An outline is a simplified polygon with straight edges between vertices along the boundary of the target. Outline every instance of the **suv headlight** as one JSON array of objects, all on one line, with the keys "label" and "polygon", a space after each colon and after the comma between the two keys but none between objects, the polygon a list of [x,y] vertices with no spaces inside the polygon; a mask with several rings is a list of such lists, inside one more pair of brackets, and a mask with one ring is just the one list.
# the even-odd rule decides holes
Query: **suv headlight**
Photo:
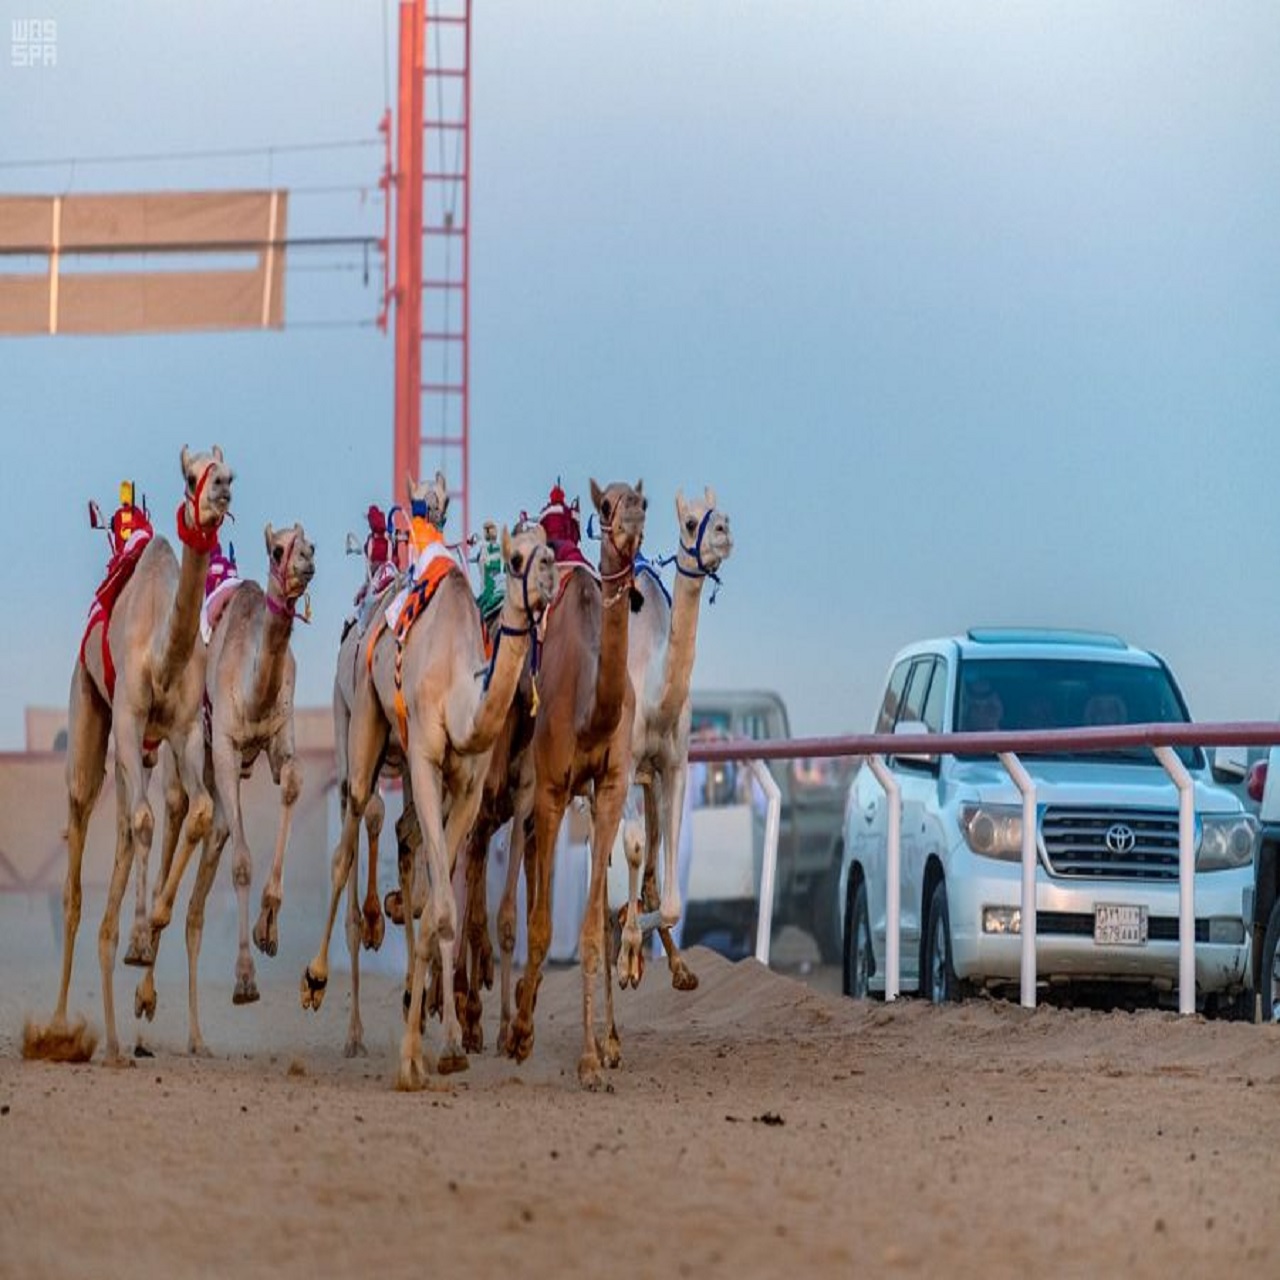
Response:
[{"label": "suv headlight", "polygon": [[1201,815],[1201,835],[1196,860],[1197,871],[1209,871],[1241,867],[1251,863],[1258,826],[1257,820],[1251,814]]},{"label": "suv headlight", "polygon": [[966,843],[972,852],[981,856],[1016,862],[1021,860],[1022,842],[1022,806],[969,804],[961,807],[960,824]]}]

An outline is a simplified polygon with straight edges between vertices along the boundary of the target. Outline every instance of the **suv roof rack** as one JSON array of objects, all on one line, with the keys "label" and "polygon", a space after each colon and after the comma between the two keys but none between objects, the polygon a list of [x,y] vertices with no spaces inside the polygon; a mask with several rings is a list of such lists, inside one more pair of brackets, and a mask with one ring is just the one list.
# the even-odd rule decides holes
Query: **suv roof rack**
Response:
[{"label": "suv roof rack", "polygon": [[1120,637],[1111,633],[1055,628],[1015,627],[976,627],[968,629],[967,638],[973,642],[983,644],[1045,644],[1070,645],[1116,649],[1126,649],[1129,645]]}]

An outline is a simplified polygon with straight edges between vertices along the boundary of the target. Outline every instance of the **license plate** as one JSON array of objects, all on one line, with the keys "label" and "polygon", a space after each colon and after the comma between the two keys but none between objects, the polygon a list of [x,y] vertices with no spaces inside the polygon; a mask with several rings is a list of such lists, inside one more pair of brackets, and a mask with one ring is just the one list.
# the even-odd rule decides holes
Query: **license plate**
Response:
[{"label": "license plate", "polygon": [[1095,904],[1094,940],[1096,945],[1123,946],[1145,946],[1148,941],[1148,928],[1147,907],[1140,905]]}]

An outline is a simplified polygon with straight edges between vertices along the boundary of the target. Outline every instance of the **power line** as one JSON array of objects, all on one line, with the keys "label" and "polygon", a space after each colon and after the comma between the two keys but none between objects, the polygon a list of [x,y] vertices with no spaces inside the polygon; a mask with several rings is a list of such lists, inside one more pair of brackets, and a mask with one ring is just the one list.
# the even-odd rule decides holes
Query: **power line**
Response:
[{"label": "power line", "polygon": [[381,138],[367,138],[230,148],[219,148],[92,157],[75,156],[29,160],[0,160],[0,169],[47,168],[65,166],[87,166],[129,163],[154,163],[177,161],[270,156],[279,153],[298,153],[350,149],[385,145]]}]

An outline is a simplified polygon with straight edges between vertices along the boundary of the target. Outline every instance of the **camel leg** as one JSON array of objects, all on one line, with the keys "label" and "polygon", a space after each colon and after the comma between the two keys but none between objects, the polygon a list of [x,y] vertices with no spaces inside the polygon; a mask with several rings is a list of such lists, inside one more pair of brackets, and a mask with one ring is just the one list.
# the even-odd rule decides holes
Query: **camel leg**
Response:
[{"label": "camel leg", "polygon": [[498,1052],[513,1057],[511,1034],[513,1018],[513,966],[517,932],[518,884],[522,865],[525,873],[526,891],[526,927],[531,920],[536,872],[536,845],[533,829],[533,813],[535,780],[531,753],[526,753],[520,764],[514,791],[507,869],[497,922],[501,960],[501,1004]]},{"label": "camel leg", "polygon": [[[129,840],[131,851],[127,865],[135,867],[137,890],[137,908],[124,963],[144,967],[154,962],[154,949],[145,896],[149,853],[154,833],[154,815],[147,797],[150,770],[144,764],[142,742],[145,723],[138,723],[137,717],[127,710],[117,707],[113,712],[116,759],[130,824]],[[118,936],[118,920],[115,927]]]},{"label": "camel leg", "polygon": [[532,1051],[534,1040],[533,1015],[544,962],[551,941],[551,881],[557,837],[569,797],[566,789],[550,786],[536,790],[533,807],[534,831],[533,859],[535,875],[526,877],[526,892],[528,896],[528,956],[525,971],[516,988],[517,1011],[510,1030],[508,1055],[522,1063]]},{"label": "camel leg", "polygon": [[224,815],[227,828],[233,841],[232,866],[232,879],[237,900],[238,940],[232,1003],[238,1005],[256,1002],[259,998],[253,959],[249,944],[248,901],[252,870],[251,855],[245,834],[240,788],[241,756],[229,740],[217,738],[212,748],[214,778],[219,810]]},{"label": "camel leg", "polygon": [[105,1026],[107,1039],[103,1061],[109,1066],[128,1066],[131,1061],[121,1056],[115,1021],[113,979],[119,936],[119,916],[134,852],[135,823],[130,819],[129,792],[128,781],[122,768],[117,763],[116,778],[118,810],[121,816],[113,870],[108,889],[108,899],[99,933],[99,953]]},{"label": "camel leg", "polygon": [[68,797],[68,819],[66,833],[68,860],[63,890],[63,936],[61,976],[58,1000],[48,1033],[61,1038],[67,1034],[67,1010],[75,944],[82,913],[82,864],[88,825],[105,777],[105,763],[110,732],[110,710],[93,687],[91,678],[78,662],[72,680],[66,765],[66,781]]},{"label": "camel leg", "polygon": [[[169,742],[182,787],[189,799],[189,808],[178,848],[164,880],[163,889],[157,896],[151,908],[150,927],[153,936],[153,952],[159,940],[155,937],[170,923],[179,885],[197,845],[202,844],[213,825],[214,801],[205,783],[206,757],[202,721],[198,718],[182,735],[171,736]],[[217,784],[217,766],[214,762],[215,788]],[[238,766],[235,776],[238,783]]]},{"label": "camel leg", "polygon": [[[623,911],[622,935],[617,960],[619,984],[624,990],[629,986],[638,987],[643,973],[643,936],[639,925],[637,907],[640,891],[640,878],[644,852],[644,833],[638,820],[630,817],[625,824],[623,835],[623,847],[628,866],[628,889]],[[605,928],[612,933],[612,920],[609,914],[606,887]],[[612,994],[611,983],[606,981],[606,989],[611,1008]],[[605,852],[604,859],[607,868],[611,854],[611,850]]]},{"label": "camel leg", "polygon": [[[415,945],[410,1005],[401,1048],[397,1087],[403,1089],[421,1088],[426,1081],[420,1036],[427,964],[438,950],[438,973],[452,975],[457,922],[449,855],[443,823],[443,784],[438,766],[419,748],[415,750],[412,736],[407,755],[419,825],[427,857],[428,876],[427,897],[422,927]],[[443,1074],[465,1069],[468,1064],[461,1040],[461,1030],[452,1000],[444,1000],[441,1005],[445,1044],[436,1068]],[[450,816],[451,829],[458,814],[457,806]]]},{"label": "camel leg", "polygon": [[[599,1087],[602,1050],[595,1033],[595,990],[597,978],[601,971],[604,951],[604,922],[607,905],[606,883],[608,862],[620,819],[628,781],[614,773],[595,788],[591,848],[591,875],[579,946],[583,977],[583,1048],[578,1067],[579,1082],[586,1088]],[[620,1047],[609,1046],[610,1066],[620,1061]],[[630,905],[630,914],[634,915],[634,899]]]},{"label": "camel leg", "polygon": [[359,838],[359,828],[363,815],[377,784],[377,773],[385,751],[388,728],[373,700],[366,683],[358,689],[349,738],[351,768],[346,809],[339,841],[332,860],[330,903],[323,936],[318,953],[305,968],[300,987],[300,998],[304,1009],[320,1010],[328,980],[328,952],[342,893],[353,870]]},{"label": "camel leg", "polygon": [[367,949],[378,951],[384,939],[385,923],[377,886],[377,868],[380,836],[385,820],[385,804],[379,791],[375,789],[367,805],[364,819],[368,846],[367,890],[362,910],[361,937],[362,945]]},{"label": "camel leg", "polygon": [[358,900],[357,877],[353,866],[352,874],[347,877],[347,907],[345,932],[351,968],[351,1009],[344,1053],[346,1057],[365,1056],[367,1052],[363,1038],[363,1027],[360,1012],[360,989],[359,956],[361,947],[363,919]]},{"label": "camel leg", "polygon": [[294,809],[302,789],[302,775],[292,754],[292,742],[284,759],[277,758],[273,751],[270,762],[281,792],[281,810],[271,872],[262,894],[260,915],[253,932],[253,940],[258,949],[268,956],[275,956],[278,948],[278,921],[283,889],[282,882],[284,861]]},{"label": "camel leg", "polygon": [[687,770],[681,763],[654,776],[659,795],[651,800],[646,793],[646,830],[653,826],[655,835],[649,838],[648,860],[656,863],[656,827],[660,816],[664,849],[660,938],[667,957],[673,989],[692,992],[698,985],[698,977],[689,966],[673,938],[672,929],[679,920],[682,910],[677,861],[687,779]]},{"label": "camel leg", "polygon": [[[171,871],[180,834],[189,809],[189,801],[180,779],[172,750],[164,752],[163,776],[165,800],[165,822],[162,839],[160,868],[154,885],[152,910],[160,900]],[[134,1010],[135,1018],[153,1021],[156,1012],[157,1000],[154,975],[161,935],[153,932],[152,940],[153,952],[152,964],[147,968],[135,991]],[[137,1048],[143,1047],[140,1034]]]},{"label": "camel leg", "polygon": [[474,828],[466,843],[466,911],[464,919],[465,945],[459,948],[458,968],[462,981],[460,1017],[463,1023],[464,1047],[469,1053],[483,1051],[482,1001],[480,990],[482,986],[492,987],[493,971],[493,955],[488,933],[487,887],[486,882],[489,835],[487,824],[481,824]]},{"label": "camel leg", "polygon": [[188,964],[189,1024],[188,1052],[197,1056],[209,1056],[210,1052],[205,1042],[200,1028],[198,1012],[198,963],[201,946],[207,898],[215,879],[222,852],[231,832],[222,808],[218,805],[213,829],[205,838],[202,854],[189,902],[186,923],[186,940]]}]

